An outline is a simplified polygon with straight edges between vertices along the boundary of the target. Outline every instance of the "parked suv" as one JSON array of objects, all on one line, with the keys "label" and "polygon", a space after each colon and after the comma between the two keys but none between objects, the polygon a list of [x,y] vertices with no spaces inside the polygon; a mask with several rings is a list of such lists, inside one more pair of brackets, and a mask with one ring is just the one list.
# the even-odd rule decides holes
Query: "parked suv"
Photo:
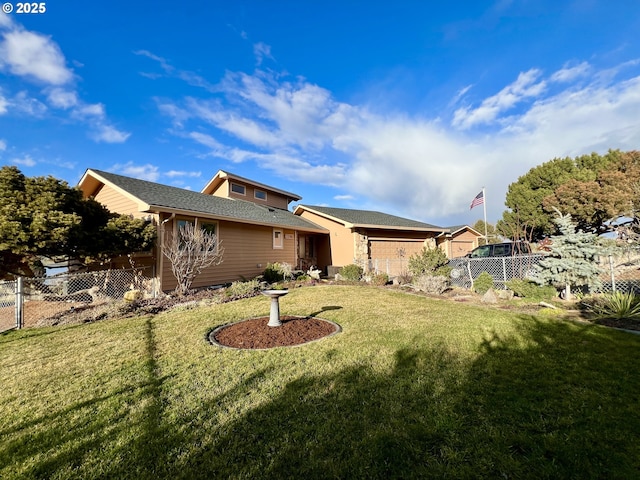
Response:
[{"label": "parked suv", "polygon": [[448,264],[451,269],[450,277],[455,285],[469,287],[482,272],[486,272],[491,275],[498,286],[504,285],[506,281],[515,278],[533,278],[537,273],[534,267],[544,255],[535,255],[531,253],[530,245],[522,240],[517,242],[508,242],[484,245],[477,247],[464,257],[453,258]]},{"label": "parked suv", "polygon": [[516,242],[508,242],[483,245],[476,248],[469,253],[466,257],[473,258],[496,257],[512,256],[530,254],[531,250],[529,243],[522,241],[518,241]]}]

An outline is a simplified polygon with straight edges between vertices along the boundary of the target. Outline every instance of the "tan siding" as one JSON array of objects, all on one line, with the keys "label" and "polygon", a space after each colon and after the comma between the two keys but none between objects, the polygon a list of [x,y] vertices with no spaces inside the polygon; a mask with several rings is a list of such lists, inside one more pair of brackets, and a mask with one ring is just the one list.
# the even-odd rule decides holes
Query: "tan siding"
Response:
[{"label": "tan siding", "polygon": [[106,206],[110,211],[121,214],[132,214],[137,217],[142,217],[148,214],[139,211],[138,204],[134,201],[107,185],[104,185],[95,196],[95,200],[96,200]]},{"label": "tan siding", "polygon": [[[227,178],[212,194],[216,196],[228,198],[232,198],[249,201],[261,205],[270,206],[282,209],[288,209],[288,199],[284,195],[274,192],[267,188],[261,188],[246,184],[240,181],[229,181]],[[245,186],[245,195],[239,194],[231,191],[231,183]],[[255,189],[266,192],[267,196],[267,200],[255,199]]]},{"label": "tan siding", "polygon": [[303,210],[300,216],[312,222],[329,230],[329,242],[330,258],[322,258],[322,263],[335,266],[343,266],[353,263],[354,257],[354,239],[352,230],[345,227],[341,224],[305,210]]},{"label": "tan siding", "polygon": [[222,197],[227,198],[229,197],[229,181],[224,179],[223,183],[211,194],[214,196]]},{"label": "tan siding", "polygon": [[[262,273],[269,262],[286,262],[295,267],[296,262],[295,241],[295,231],[284,229],[284,249],[273,249],[272,243],[273,229],[269,227],[257,226],[224,221],[218,223],[218,230],[224,251],[223,262],[219,265],[205,270],[195,281],[193,287],[195,288],[226,283],[243,279],[241,278],[251,279]],[[165,260],[162,278],[162,289],[166,291],[174,289],[176,285],[176,281],[171,271],[171,266]]]},{"label": "tan siding", "polygon": [[479,237],[475,234],[467,230],[463,230],[451,238],[443,238],[438,240],[438,244],[445,252],[449,258],[454,258],[464,256],[478,246],[478,241]]}]

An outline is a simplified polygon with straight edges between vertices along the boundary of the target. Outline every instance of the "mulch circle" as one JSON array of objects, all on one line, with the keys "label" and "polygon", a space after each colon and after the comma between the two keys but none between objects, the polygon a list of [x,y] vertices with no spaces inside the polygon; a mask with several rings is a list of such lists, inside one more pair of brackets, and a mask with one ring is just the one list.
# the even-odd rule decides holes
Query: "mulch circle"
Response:
[{"label": "mulch circle", "polygon": [[213,330],[208,336],[210,342],[215,345],[238,349],[268,349],[278,347],[296,346],[304,344],[339,333],[342,329],[337,323],[314,317],[303,317],[302,316],[281,316],[282,325],[278,327],[270,327],[266,324],[270,321],[268,316],[253,318],[230,324],[220,326]]}]

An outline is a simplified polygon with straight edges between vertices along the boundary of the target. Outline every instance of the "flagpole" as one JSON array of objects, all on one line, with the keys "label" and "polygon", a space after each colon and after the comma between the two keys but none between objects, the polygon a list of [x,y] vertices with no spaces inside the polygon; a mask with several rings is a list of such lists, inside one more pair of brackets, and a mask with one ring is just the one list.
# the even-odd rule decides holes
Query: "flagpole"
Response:
[{"label": "flagpole", "polygon": [[487,216],[486,207],[487,203],[485,191],[485,187],[483,186],[482,190],[483,194],[483,202],[484,216],[485,236],[485,244],[488,244],[487,222]]}]

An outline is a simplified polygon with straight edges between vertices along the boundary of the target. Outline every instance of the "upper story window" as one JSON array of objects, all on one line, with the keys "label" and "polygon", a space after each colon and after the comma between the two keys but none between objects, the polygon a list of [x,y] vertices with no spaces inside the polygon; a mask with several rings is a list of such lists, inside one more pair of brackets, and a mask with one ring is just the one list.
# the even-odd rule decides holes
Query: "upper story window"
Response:
[{"label": "upper story window", "polygon": [[242,195],[246,195],[246,188],[244,185],[233,183],[231,183],[231,190],[234,194],[235,193]]},{"label": "upper story window", "polygon": [[265,191],[259,190],[255,189],[257,190],[254,190],[254,197],[257,199],[262,200],[266,200],[267,198],[267,194]]}]

